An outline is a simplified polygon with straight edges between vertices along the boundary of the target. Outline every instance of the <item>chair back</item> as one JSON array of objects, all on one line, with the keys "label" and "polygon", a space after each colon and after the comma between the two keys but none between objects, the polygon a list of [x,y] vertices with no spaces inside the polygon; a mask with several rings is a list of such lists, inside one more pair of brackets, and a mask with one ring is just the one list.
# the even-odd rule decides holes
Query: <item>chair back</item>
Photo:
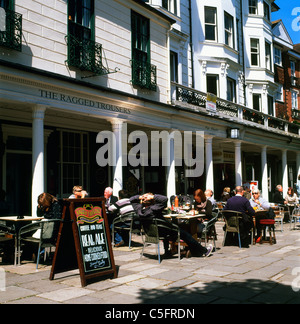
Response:
[{"label": "chair back", "polygon": [[226,226],[226,231],[228,232],[239,233],[239,220],[242,219],[242,213],[240,212],[229,210],[223,210],[222,213]]},{"label": "chair back", "polygon": [[50,220],[45,220],[40,222],[41,230],[41,234],[40,241],[41,239],[41,244],[48,243],[50,243],[55,244],[57,237],[59,227],[60,219],[48,219]]},{"label": "chair back", "polygon": [[149,219],[148,218],[146,219],[140,219],[142,228],[145,236],[145,242],[147,243],[151,243],[158,244],[160,240],[161,240],[167,237],[166,233],[170,233],[170,231],[175,233],[178,234],[179,230],[178,226],[174,224],[170,223],[169,227],[168,224],[165,220],[157,218],[153,218]]},{"label": "chair back", "polygon": [[300,216],[300,206],[296,207],[295,207],[292,213],[293,216]]},{"label": "chair back", "polygon": [[128,222],[133,221],[133,220],[138,218],[138,217],[135,211],[132,211],[132,212],[124,214],[125,215],[121,215],[117,218],[114,218],[118,220],[118,222]]}]

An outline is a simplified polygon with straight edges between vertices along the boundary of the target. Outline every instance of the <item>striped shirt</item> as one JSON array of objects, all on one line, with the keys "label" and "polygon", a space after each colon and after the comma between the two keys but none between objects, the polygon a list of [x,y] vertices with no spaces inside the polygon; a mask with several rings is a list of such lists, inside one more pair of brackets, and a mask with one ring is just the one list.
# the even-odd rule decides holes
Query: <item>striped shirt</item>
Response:
[{"label": "striped shirt", "polygon": [[116,213],[120,215],[124,215],[128,213],[134,212],[134,210],[129,198],[125,198],[119,200],[115,203],[109,206],[108,210],[111,212]]}]

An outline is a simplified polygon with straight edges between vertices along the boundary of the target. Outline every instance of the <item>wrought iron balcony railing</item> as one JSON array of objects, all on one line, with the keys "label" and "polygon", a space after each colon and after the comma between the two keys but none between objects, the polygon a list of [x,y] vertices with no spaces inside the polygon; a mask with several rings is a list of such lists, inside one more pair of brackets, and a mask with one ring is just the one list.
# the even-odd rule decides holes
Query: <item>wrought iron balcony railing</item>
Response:
[{"label": "wrought iron balcony railing", "polygon": [[[213,115],[222,119],[226,118],[249,125],[256,126],[275,131],[281,131],[287,133],[295,134],[300,136],[300,125],[291,123],[286,120],[269,115],[258,111],[217,97],[216,104],[216,110]],[[193,111],[211,114],[211,111],[206,110],[207,94],[172,82],[172,101],[177,105],[181,105],[185,108]],[[300,119],[300,113],[297,112],[297,115]],[[295,110],[293,110],[294,116],[296,116]]]},{"label": "wrought iron balcony railing", "polygon": [[0,46],[4,46],[18,51],[22,51],[22,15],[11,10],[0,7]]},{"label": "wrought iron balcony railing", "polygon": [[132,72],[132,79],[131,81],[133,85],[134,85],[154,91],[156,91],[157,83],[157,81],[156,66],[149,63],[144,62],[137,60],[131,60]]},{"label": "wrought iron balcony railing", "polygon": [[68,57],[67,61],[68,65],[79,69],[83,71],[88,71],[92,72],[97,75],[107,74],[108,72],[107,68],[104,67],[102,61],[102,45],[93,41],[89,39],[79,39],[71,35],[67,35],[68,51]]}]

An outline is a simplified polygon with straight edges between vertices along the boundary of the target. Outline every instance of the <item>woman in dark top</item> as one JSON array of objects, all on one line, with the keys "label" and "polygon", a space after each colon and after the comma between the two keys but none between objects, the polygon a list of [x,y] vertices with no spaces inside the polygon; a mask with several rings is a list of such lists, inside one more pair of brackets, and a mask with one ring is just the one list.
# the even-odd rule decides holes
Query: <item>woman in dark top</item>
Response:
[{"label": "woman in dark top", "polygon": [[198,220],[199,221],[198,226],[197,233],[198,231],[198,237],[201,237],[204,226],[203,222],[211,219],[212,217],[212,205],[211,201],[207,199],[204,193],[201,189],[197,189],[194,193],[195,205],[195,210],[199,212],[199,214],[201,214],[205,213],[207,217],[199,217]]},{"label": "woman in dark top", "polygon": [[38,196],[38,200],[37,215],[39,216],[43,216],[47,219],[61,219],[62,215],[62,207],[61,203],[57,200],[57,198],[52,195],[48,193],[43,193]]}]

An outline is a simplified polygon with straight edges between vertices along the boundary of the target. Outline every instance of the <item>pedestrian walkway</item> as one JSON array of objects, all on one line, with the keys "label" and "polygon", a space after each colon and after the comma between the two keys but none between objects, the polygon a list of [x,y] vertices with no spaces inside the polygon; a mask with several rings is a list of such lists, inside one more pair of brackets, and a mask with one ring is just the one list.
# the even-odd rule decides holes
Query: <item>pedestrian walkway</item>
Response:
[{"label": "pedestrian walkway", "polygon": [[145,256],[140,260],[141,249],[139,236],[134,236],[134,247],[129,251],[128,247],[114,248],[114,256],[119,276],[115,279],[98,279],[82,289],[78,270],[57,274],[53,282],[49,280],[51,266],[41,264],[37,273],[34,264],[29,262],[18,267],[0,264],[0,269],[5,269],[5,288],[0,286],[0,303],[19,304],[35,303],[40,304],[138,304],[193,304],[282,303],[300,303],[300,226],[295,230],[290,230],[290,224],[284,224],[284,232],[276,231],[277,243],[273,245],[265,244],[259,244],[241,249],[237,246],[228,246],[222,247],[223,233],[223,222],[219,221],[217,225],[218,238],[217,243],[217,250],[209,258],[185,258],[178,261],[177,255],[170,259],[163,259],[159,265],[153,246],[147,247],[145,251]]}]

